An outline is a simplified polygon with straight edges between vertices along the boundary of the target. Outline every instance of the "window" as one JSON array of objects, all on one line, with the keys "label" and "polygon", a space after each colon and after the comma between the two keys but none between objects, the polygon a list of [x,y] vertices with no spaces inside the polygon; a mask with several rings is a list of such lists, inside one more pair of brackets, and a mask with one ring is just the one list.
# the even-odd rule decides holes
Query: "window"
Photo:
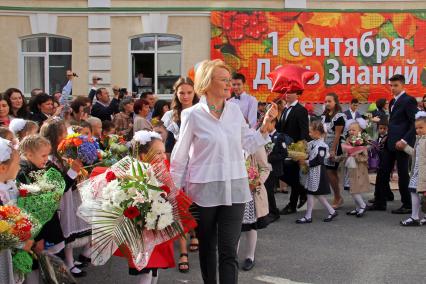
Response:
[{"label": "window", "polygon": [[52,95],[55,91],[61,91],[66,82],[66,70],[71,69],[72,47],[72,40],[67,38],[48,36],[39,36],[35,37],[27,38],[22,39],[21,50],[21,72],[23,79],[21,89],[23,89],[25,94],[29,94],[33,88],[38,88],[42,89]]},{"label": "window", "polygon": [[130,40],[131,58],[131,70],[133,91],[139,93],[147,91],[152,91],[158,94],[172,94],[174,84],[181,75],[181,65],[182,49],[180,36],[162,34],[156,35],[150,34],[137,37]]}]

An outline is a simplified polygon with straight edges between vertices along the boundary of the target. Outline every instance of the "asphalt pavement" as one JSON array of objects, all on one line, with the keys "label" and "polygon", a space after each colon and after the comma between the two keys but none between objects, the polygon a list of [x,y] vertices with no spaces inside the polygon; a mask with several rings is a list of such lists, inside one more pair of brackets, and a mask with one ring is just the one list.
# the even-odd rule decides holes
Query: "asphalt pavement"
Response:
[{"label": "asphalt pavement", "polygon": [[[313,223],[300,225],[294,223],[297,218],[303,217],[303,209],[296,214],[281,217],[278,221],[258,233],[258,244],[256,254],[256,267],[249,272],[239,271],[239,283],[274,283],[278,284],[297,283],[426,283],[426,226],[405,228],[399,226],[399,221],[409,215],[394,215],[389,212],[401,206],[399,201],[389,202],[387,212],[368,212],[362,219],[345,215],[346,211],[352,209],[353,203],[348,193],[344,192],[345,204],[339,212],[339,216],[329,224],[321,221],[328,214],[317,201],[313,215]],[[88,275],[84,278],[79,279],[79,283],[125,284],[138,283],[137,278],[128,275],[127,263],[123,258],[114,257],[104,266],[87,268]],[[161,270],[158,283],[162,284],[183,283],[202,283],[197,253],[190,253],[190,272],[186,274],[179,273],[176,269]],[[280,209],[287,203],[288,195],[276,193],[277,201]],[[176,249],[176,259],[179,254]],[[396,199],[399,194],[395,192]],[[371,194],[365,197],[370,198]]]}]

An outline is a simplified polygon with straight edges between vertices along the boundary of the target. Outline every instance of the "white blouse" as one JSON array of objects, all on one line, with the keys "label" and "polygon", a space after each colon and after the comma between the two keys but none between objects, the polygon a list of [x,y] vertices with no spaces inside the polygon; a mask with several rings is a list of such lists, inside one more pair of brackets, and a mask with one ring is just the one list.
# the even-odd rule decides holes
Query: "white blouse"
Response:
[{"label": "white blouse", "polygon": [[189,195],[197,205],[207,207],[225,205],[232,205],[232,203],[244,203],[251,200],[243,151],[254,153],[257,149],[270,141],[269,135],[264,136],[258,131],[250,129],[237,105],[226,101],[223,112],[219,120],[212,115],[207,104],[205,96],[202,96],[199,103],[183,111],[181,115],[181,126],[178,140],[171,155],[171,174],[177,187],[186,187]]}]

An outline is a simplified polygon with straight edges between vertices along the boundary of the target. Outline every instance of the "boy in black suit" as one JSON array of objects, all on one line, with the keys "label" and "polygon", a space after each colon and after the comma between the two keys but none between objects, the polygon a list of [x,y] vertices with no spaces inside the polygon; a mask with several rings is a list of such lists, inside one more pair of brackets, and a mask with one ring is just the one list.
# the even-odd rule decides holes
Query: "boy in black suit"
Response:
[{"label": "boy in black suit", "polygon": [[417,103],[414,98],[406,94],[404,90],[405,79],[404,75],[396,74],[389,79],[392,93],[394,97],[390,103],[390,112],[388,132],[388,136],[383,151],[383,153],[376,179],[375,192],[375,201],[370,210],[386,211],[386,190],[389,185],[390,175],[393,169],[396,160],[397,161],[399,192],[400,190],[402,206],[398,209],[391,212],[394,214],[411,214],[411,200],[408,188],[409,180],[409,156],[403,151],[407,144],[413,147],[415,142],[415,115],[417,111]]}]

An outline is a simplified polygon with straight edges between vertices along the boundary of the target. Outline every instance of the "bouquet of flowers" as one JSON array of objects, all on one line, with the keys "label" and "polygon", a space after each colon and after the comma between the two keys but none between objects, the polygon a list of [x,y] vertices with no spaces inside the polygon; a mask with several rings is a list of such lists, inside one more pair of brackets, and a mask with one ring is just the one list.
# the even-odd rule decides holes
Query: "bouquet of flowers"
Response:
[{"label": "bouquet of flowers", "polygon": [[4,206],[0,206],[0,250],[14,248],[19,245],[19,243],[26,241],[31,238],[34,234],[40,227],[36,219],[32,218],[32,217],[24,212],[19,208],[15,206],[8,205]]},{"label": "bouquet of flowers", "polygon": [[[145,267],[155,246],[184,233],[183,217],[193,218],[187,211],[191,202],[188,198],[183,206],[179,196],[180,192],[171,183],[171,176],[162,163],[150,165],[136,161],[127,156],[114,165],[104,173],[86,181],[79,186],[83,202],[77,214],[92,225],[92,240],[93,248],[92,263],[96,265],[103,265],[118,248],[126,247],[130,252],[130,256],[137,269]],[[161,179],[161,183],[157,179]]]},{"label": "bouquet of flowers", "polygon": [[[291,143],[288,147],[288,157],[295,161],[306,160],[308,157],[307,148],[307,143],[305,140],[301,140],[296,143]],[[301,168],[303,174],[306,174],[308,170],[308,167],[304,164]]]},{"label": "bouquet of flowers", "polygon": [[67,136],[58,146],[58,152],[62,155],[67,158],[73,159],[77,159],[81,160],[84,165],[88,166],[92,165],[100,159],[100,156],[98,152],[99,147],[93,139],[78,133],[74,133]]},{"label": "bouquet of flowers", "polygon": [[270,155],[275,145],[273,142],[268,142],[265,146],[265,151],[266,149],[267,156],[269,156],[269,153]]},{"label": "bouquet of flowers", "polygon": [[[65,181],[59,171],[54,168],[50,168],[49,170],[42,170],[30,173],[30,176],[28,180],[28,184],[19,184],[19,195],[17,203],[18,206],[28,212],[38,220],[42,226],[52,218],[59,206],[60,201],[65,189]],[[30,183],[31,180],[35,182]]]},{"label": "bouquet of flowers", "polygon": [[253,186],[255,188],[259,185],[260,175],[259,170],[256,164],[252,155],[250,155],[246,161],[246,165],[248,176],[249,185]]},{"label": "bouquet of flowers", "polygon": [[114,135],[109,135],[102,138],[101,143],[104,150],[100,152],[104,166],[110,166],[114,164],[124,157],[129,154],[129,148],[126,143],[126,140],[121,136],[113,134]]},{"label": "bouquet of flowers", "polygon": [[346,142],[342,144],[342,149],[344,153],[348,156],[346,160],[345,166],[348,168],[356,168],[356,162],[354,156],[368,149],[369,139],[368,135],[364,133],[360,133],[359,135],[355,136],[350,136]]}]

